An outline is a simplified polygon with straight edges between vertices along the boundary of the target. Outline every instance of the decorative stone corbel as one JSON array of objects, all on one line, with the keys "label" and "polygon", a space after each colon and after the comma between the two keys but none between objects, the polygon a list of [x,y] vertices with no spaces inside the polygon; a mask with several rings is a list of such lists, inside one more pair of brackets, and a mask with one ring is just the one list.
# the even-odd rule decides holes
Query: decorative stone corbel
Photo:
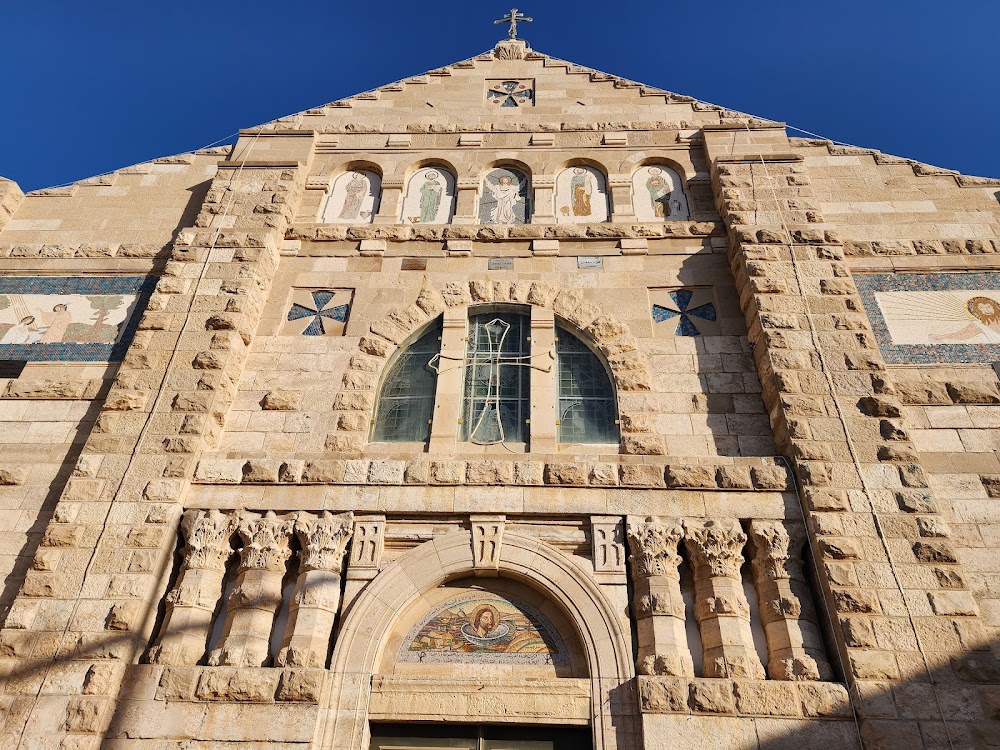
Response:
[{"label": "decorative stone corbel", "polygon": [[474,571],[477,576],[486,576],[497,575],[501,550],[505,519],[503,515],[474,515],[470,517]]},{"label": "decorative stone corbel", "polygon": [[227,562],[233,553],[230,541],[236,526],[236,516],[215,510],[188,510],[183,514],[180,526],[185,545],[182,550],[183,564],[176,586],[166,595],[166,613],[159,641],[150,651],[150,663],[172,665],[197,664],[204,654],[213,615],[217,606]]},{"label": "decorative stone corbel", "polygon": [[694,676],[693,662],[687,643],[685,628],[685,611],[680,586],[678,545],[683,535],[681,520],[652,517],[642,518],[629,517],[627,527],[633,583],[638,642],[637,671],[649,675]]},{"label": "decorative stone corbel", "polygon": [[748,538],[737,520],[684,521],[685,543],[693,561],[695,570],[695,616],[698,621],[703,645],[703,669],[705,677],[724,677],[748,679],[764,679],[765,672],[754,647],[750,621],[749,604],[743,591],[741,570],[744,560],[742,552]]}]

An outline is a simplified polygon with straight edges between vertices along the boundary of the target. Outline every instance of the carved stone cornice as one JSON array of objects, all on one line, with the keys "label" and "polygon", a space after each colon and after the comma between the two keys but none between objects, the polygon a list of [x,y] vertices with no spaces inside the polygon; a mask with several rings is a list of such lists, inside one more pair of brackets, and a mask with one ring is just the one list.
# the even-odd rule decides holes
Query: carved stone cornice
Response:
[{"label": "carved stone cornice", "polygon": [[803,578],[801,552],[807,539],[802,523],[771,520],[756,520],[750,521],[749,530],[754,541],[755,551],[753,565],[759,577],[769,579],[780,579]]},{"label": "carved stone cornice", "polygon": [[335,515],[325,511],[319,515],[301,512],[295,515],[294,530],[301,544],[300,558],[300,572],[311,570],[322,570],[341,574],[347,544],[353,533],[354,520],[351,512]]},{"label": "carved stone cornice", "polygon": [[237,531],[245,544],[240,551],[241,561],[241,570],[268,570],[274,572],[284,572],[285,565],[291,553],[289,546],[290,539],[294,526],[294,518],[290,516],[276,516],[271,510],[264,515],[249,513],[241,513]]},{"label": "carved stone cornice", "polygon": [[223,569],[232,553],[230,539],[236,527],[236,518],[231,514],[225,514],[217,510],[188,510],[182,515],[181,528],[185,543],[182,554],[185,569],[197,569],[214,570]]},{"label": "carved stone cornice", "polygon": [[678,553],[678,544],[683,535],[683,527],[680,520],[655,517],[648,517],[643,520],[628,518],[627,533],[630,551],[630,560],[633,576],[640,578],[660,575],[661,576],[679,577],[678,569],[681,559]]},{"label": "carved stone cornice", "polygon": [[747,536],[737,520],[707,520],[703,521],[685,521],[685,544],[692,557],[696,567],[706,567],[712,576],[723,576],[737,579],[741,579],[741,568],[744,561],[742,551],[747,541]]}]

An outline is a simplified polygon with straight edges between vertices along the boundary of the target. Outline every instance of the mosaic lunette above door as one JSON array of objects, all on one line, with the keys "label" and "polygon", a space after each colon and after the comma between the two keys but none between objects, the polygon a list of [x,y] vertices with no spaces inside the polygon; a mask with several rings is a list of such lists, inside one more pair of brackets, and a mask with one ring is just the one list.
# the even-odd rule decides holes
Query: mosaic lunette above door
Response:
[{"label": "mosaic lunette above door", "polygon": [[692,337],[704,335],[715,335],[720,333],[717,308],[712,287],[691,287],[675,289],[650,289],[651,313],[654,329],[654,333],[657,337],[676,336]]},{"label": "mosaic lunette above door", "polygon": [[535,608],[513,597],[485,592],[458,595],[440,604],[412,628],[404,640],[399,653],[399,661],[422,663],[489,663],[566,666],[571,662],[565,643],[551,623]]},{"label": "mosaic lunette above door", "polygon": [[962,363],[990,363],[1000,361],[1000,273],[978,273],[890,274],[868,274],[855,276],[855,281],[886,362],[893,364]]},{"label": "mosaic lunette above door", "polygon": [[138,325],[139,314],[156,284],[156,278],[141,276],[90,277],[40,277],[0,276],[0,359],[31,361],[104,361],[121,359]]},{"label": "mosaic lunette above door", "polygon": [[339,289],[294,289],[281,333],[285,335],[328,336],[342,336],[348,317],[353,294],[351,290]]}]

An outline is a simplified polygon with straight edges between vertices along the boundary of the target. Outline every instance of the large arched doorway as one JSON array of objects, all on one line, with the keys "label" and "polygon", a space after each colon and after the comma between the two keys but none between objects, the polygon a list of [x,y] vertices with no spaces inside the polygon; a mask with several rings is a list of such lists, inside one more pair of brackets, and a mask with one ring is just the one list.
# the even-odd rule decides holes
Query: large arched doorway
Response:
[{"label": "large arched doorway", "polygon": [[557,750],[569,735],[560,735],[560,728],[583,728],[597,750],[631,747],[636,735],[635,705],[629,645],[616,613],[597,583],[567,556],[542,542],[507,532],[493,566],[476,568],[470,532],[449,533],[418,546],[383,569],[354,603],[343,624],[331,668],[336,676],[326,715],[324,748],[368,750],[373,734],[377,740],[411,737],[392,726],[421,727],[428,740],[478,744],[391,744],[386,747],[458,747]]}]

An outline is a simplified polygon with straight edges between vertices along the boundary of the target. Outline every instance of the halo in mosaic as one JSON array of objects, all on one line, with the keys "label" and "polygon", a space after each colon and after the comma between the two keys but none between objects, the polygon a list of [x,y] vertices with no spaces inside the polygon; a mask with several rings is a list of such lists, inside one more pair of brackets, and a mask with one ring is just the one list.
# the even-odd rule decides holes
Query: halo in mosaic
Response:
[{"label": "halo in mosaic", "polygon": [[436,607],[415,625],[404,640],[399,653],[399,661],[423,663],[481,663],[567,666],[570,662],[566,644],[552,624],[537,609],[514,597],[487,592],[477,592],[453,597]]},{"label": "halo in mosaic", "polygon": [[76,361],[93,362],[121,360],[138,326],[138,322],[156,283],[156,278],[141,276],[87,277],[36,277],[0,276],[0,359],[18,361]]},{"label": "halo in mosaic", "polygon": [[981,273],[889,274],[867,274],[855,276],[855,281],[884,358],[889,364],[928,364],[991,363],[1000,361],[1000,273]]},{"label": "halo in mosaic", "polygon": [[681,288],[672,290],[662,289],[650,290],[651,298],[651,313],[657,335],[673,335],[691,337],[715,334],[719,332],[717,311],[711,288]]},{"label": "halo in mosaic", "polygon": [[322,289],[295,289],[282,332],[286,335],[325,336],[342,336],[349,313],[352,294],[350,290]]}]

